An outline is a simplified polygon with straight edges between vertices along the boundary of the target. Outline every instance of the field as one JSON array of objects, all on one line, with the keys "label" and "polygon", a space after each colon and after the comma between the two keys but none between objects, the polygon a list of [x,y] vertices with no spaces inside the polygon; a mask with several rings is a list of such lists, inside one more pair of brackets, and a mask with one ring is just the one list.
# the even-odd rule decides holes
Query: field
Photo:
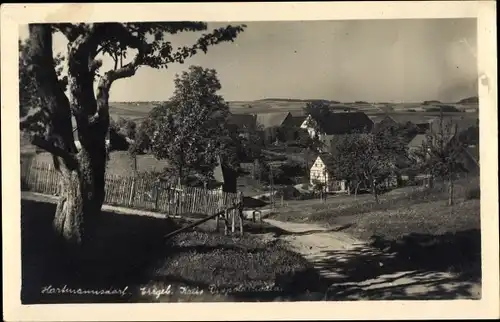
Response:
[{"label": "field", "polygon": [[[303,109],[308,100],[284,99],[262,99],[264,100],[246,101],[232,101],[228,102],[231,112],[238,114],[268,113],[273,112],[290,112],[294,115],[303,115]],[[424,111],[431,106],[426,106],[420,103],[378,103],[358,102],[354,103],[350,102],[344,103],[338,103],[336,102],[331,105],[340,110],[345,108],[365,112],[366,114],[373,115],[387,113],[409,113],[419,115],[437,116],[440,113]],[[139,121],[148,115],[150,110],[155,106],[156,102],[112,102],[110,105],[110,114],[115,120],[119,117],[138,120]],[[478,104],[461,104],[451,103],[446,105],[454,106],[457,110],[462,111],[469,110],[473,112],[468,114],[477,115],[478,108]],[[448,115],[462,115],[465,113],[445,113]]]},{"label": "field", "polygon": [[[112,175],[121,176],[131,176],[133,172],[132,163],[127,151],[114,151],[110,153],[110,159],[107,164],[106,172]],[[153,155],[145,154],[147,155],[138,155],[137,160],[138,172],[147,172],[151,171],[156,172],[161,172],[166,167],[168,167],[168,163],[165,161],[155,159]],[[39,154],[29,153],[25,153],[21,155],[22,162],[29,162],[32,158],[38,162],[52,164],[52,158],[49,153],[44,152]]]}]

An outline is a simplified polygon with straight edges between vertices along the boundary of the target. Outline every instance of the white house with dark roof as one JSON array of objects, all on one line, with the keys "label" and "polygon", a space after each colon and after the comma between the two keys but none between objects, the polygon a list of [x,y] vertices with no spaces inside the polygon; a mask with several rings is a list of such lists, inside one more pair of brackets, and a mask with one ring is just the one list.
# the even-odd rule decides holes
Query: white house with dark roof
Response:
[{"label": "white house with dark roof", "polygon": [[333,159],[331,155],[326,153],[323,153],[318,156],[313,164],[310,169],[310,184],[314,185],[318,182],[324,184],[327,192],[348,192],[348,186],[345,180],[335,180],[333,171],[332,167],[333,163]]}]

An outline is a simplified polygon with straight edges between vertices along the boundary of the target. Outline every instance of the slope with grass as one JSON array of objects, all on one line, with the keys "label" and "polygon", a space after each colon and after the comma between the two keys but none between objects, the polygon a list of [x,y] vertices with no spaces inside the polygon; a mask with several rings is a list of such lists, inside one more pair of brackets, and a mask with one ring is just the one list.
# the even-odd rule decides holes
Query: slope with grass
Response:
[{"label": "slope with grass", "polygon": [[479,182],[477,177],[456,182],[456,204],[451,207],[447,206],[447,193],[443,186],[437,185],[431,190],[412,189],[398,193],[394,191],[383,196],[380,204],[375,204],[368,195],[355,200],[350,196],[335,198],[326,203],[311,201],[302,205],[297,203],[272,215],[267,222],[285,230],[296,232],[282,238],[293,245],[294,250],[304,255],[325,276],[335,285],[330,289],[328,298],[340,299],[424,299],[479,298],[481,278],[481,248]]},{"label": "slope with grass", "polygon": [[[187,223],[177,220],[104,211],[99,219],[99,228],[94,239],[86,247],[80,262],[69,261],[57,244],[51,233],[51,222],[55,209],[54,199],[22,200],[21,216],[22,248],[22,304],[59,303],[112,303],[135,302],[216,301],[238,301],[308,300],[321,298],[325,291],[325,286],[320,277],[308,262],[299,255],[289,250],[279,241],[264,237],[270,225],[247,224],[245,236],[227,236],[214,232],[212,222],[200,227],[194,232],[187,232],[165,241],[164,235]],[[91,291],[107,291],[111,294],[97,295]]]}]

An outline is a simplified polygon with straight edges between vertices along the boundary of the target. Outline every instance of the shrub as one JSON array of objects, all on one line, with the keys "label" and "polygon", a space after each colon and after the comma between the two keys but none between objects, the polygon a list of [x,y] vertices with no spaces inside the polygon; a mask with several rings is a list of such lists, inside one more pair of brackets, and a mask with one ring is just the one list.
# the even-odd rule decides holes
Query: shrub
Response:
[{"label": "shrub", "polygon": [[466,191],[466,197],[465,195],[466,200],[476,199],[480,199],[480,188],[478,187],[474,187],[476,188],[471,188]]}]

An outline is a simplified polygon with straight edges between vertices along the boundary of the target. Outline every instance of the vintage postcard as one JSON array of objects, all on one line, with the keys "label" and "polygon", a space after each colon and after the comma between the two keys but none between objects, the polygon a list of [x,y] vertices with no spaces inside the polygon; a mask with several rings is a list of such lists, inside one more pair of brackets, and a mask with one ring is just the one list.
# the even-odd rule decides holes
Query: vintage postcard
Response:
[{"label": "vintage postcard", "polygon": [[91,320],[372,319],[494,318],[499,316],[496,24],[495,1],[404,2],[111,4],[50,4],[2,5],[2,200],[5,320],[10,321]]}]

